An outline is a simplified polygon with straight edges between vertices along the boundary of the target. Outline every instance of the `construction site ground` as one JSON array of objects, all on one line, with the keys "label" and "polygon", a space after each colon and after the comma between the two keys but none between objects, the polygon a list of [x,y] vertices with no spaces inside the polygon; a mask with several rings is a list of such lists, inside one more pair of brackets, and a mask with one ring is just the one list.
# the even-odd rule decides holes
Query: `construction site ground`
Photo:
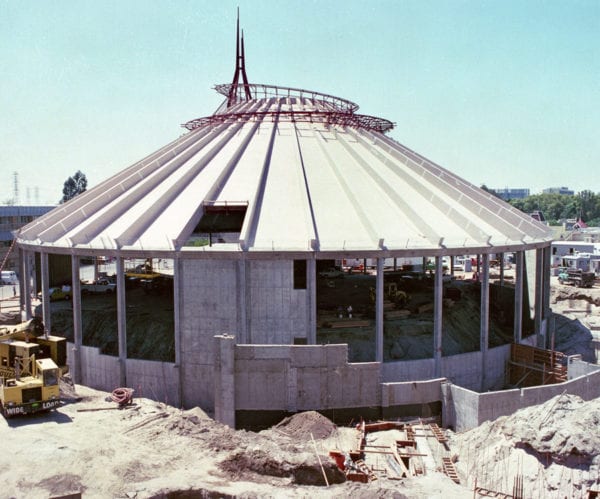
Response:
[{"label": "construction site ground", "polygon": [[[200,409],[182,410],[146,399],[133,398],[133,404],[120,410],[115,402],[107,400],[109,394],[84,387],[65,385],[65,395],[71,400],[54,412],[0,421],[0,436],[3,451],[0,458],[1,497],[46,498],[80,493],[84,497],[146,498],[203,497],[273,497],[456,498],[471,497],[475,486],[498,492],[512,493],[515,477],[522,477],[524,497],[588,497],[583,494],[596,485],[599,477],[600,452],[600,400],[585,402],[571,395],[558,396],[542,405],[529,408],[461,434],[447,432],[449,443],[441,444],[426,426],[416,422],[415,466],[422,471],[415,476],[398,477],[392,470],[390,444],[404,437],[395,429],[367,434],[365,461],[374,480],[365,483],[346,481],[328,452],[335,449],[348,453],[359,445],[357,428],[339,428],[316,412],[300,413],[261,433],[233,430],[214,421]],[[444,461],[452,463],[457,475],[444,475]]]},{"label": "construction site ground", "polygon": [[[132,406],[119,410],[108,394],[85,387],[62,384],[66,403],[56,411],[1,421],[0,497],[48,498],[80,493],[85,497],[349,497],[472,497],[475,487],[511,495],[516,478],[521,478],[525,497],[587,497],[587,491],[598,486],[600,475],[600,400],[585,402],[575,396],[566,394],[460,434],[445,431],[449,441],[442,445],[431,432],[418,429],[417,455],[424,473],[408,477],[392,476],[394,467],[389,462],[389,443],[404,438],[394,429],[368,435],[365,461],[378,479],[365,483],[342,481],[344,477],[328,454],[333,449],[348,452],[357,448],[357,428],[339,428],[316,412],[301,413],[264,432],[235,431],[212,420],[200,409],[182,410],[142,398],[134,398]],[[587,361],[596,361],[592,342],[600,314],[600,288],[582,289],[557,284],[553,278],[551,305],[556,313],[556,347],[568,354],[580,353]],[[460,484],[443,472],[446,462],[452,462]],[[2,301],[2,312],[11,310],[12,301]],[[324,483],[323,468],[331,485]]]}]

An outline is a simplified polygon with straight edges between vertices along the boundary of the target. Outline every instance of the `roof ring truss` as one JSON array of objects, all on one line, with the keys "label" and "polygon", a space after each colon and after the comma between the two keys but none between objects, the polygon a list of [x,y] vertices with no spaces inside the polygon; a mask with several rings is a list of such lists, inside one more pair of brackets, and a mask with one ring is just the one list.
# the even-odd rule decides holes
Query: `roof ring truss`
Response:
[{"label": "roof ring truss", "polygon": [[[198,118],[185,123],[181,126],[191,130],[205,126],[229,122],[271,119],[279,121],[320,123],[366,129],[384,133],[394,128],[394,123],[385,119],[367,115],[355,114],[359,106],[350,101],[326,94],[302,89],[260,84],[249,84],[248,88],[253,99],[286,98],[308,99],[316,106],[310,109],[287,109],[283,110],[279,107],[273,110],[262,111],[232,112],[228,111],[229,107],[223,111],[219,112],[207,117]],[[223,84],[215,87],[218,92],[228,97],[232,94],[233,85]]]}]

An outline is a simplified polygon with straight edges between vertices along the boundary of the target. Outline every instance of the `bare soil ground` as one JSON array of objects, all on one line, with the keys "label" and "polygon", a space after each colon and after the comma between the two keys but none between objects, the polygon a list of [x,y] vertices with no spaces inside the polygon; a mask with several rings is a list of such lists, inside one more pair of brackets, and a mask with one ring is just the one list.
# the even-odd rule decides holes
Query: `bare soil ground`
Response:
[{"label": "bare soil ground", "polygon": [[[346,482],[328,456],[329,449],[355,449],[356,429],[339,428],[317,413],[301,413],[264,432],[235,431],[212,420],[200,409],[182,410],[142,398],[135,398],[132,406],[118,410],[105,392],[64,384],[63,393],[67,402],[56,411],[7,420],[0,419],[0,497],[43,498],[79,493],[86,497],[146,498],[211,497],[284,497],[453,498],[472,497],[474,484],[511,494],[514,476],[523,476],[524,497],[583,497],[590,488],[598,488],[600,475],[600,400],[585,402],[574,396],[564,395],[461,434],[451,434],[448,453],[456,463],[462,485],[455,484],[434,466],[425,477],[397,480],[382,479],[366,484]],[[590,341],[596,331],[589,328],[600,316],[600,288],[584,290],[555,284],[551,298],[553,310],[565,314],[556,318],[556,347],[568,353],[580,353],[589,360],[595,360]],[[317,455],[322,461],[330,486],[326,487]]]},{"label": "bare soil ground", "polygon": [[[114,402],[106,400],[108,394],[81,386],[65,386],[70,402],[54,412],[0,421],[0,436],[3,451],[0,455],[1,497],[46,498],[81,492],[84,497],[151,498],[198,497],[367,497],[462,497],[468,491],[438,473],[424,478],[399,481],[378,480],[369,484],[348,483],[328,455],[330,449],[352,450],[356,441],[356,429],[338,427],[316,412],[301,413],[264,432],[258,433],[233,430],[212,420],[200,408],[184,411],[146,399],[135,399],[131,407],[117,410]],[[317,453],[321,460],[330,485],[326,487]]]},{"label": "bare soil ground", "polygon": [[492,422],[486,422],[480,427],[451,438],[451,447],[455,453],[456,467],[466,483],[473,488],[476,478],[479,486],[492,490],[511,493],[516,475],[522,477],[524,497],[554,497],[558,498],[585,497],[590,489],[600,490],[600,433],[598,429],[600,422],[600,399],[585,402],[576,396],[566,394],[552,399],[543,404],[518,411],[510,416],[501,417]]}]

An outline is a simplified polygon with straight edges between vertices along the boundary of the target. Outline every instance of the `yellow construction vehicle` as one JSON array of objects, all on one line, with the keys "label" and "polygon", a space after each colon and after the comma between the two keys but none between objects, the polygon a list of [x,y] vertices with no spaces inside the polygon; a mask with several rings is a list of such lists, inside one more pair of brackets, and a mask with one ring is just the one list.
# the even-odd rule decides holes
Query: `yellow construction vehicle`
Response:
[{"label": "yellow construction vehicle", "polygon": [[[59,382],[60,372],[58,367],[52,359],[35,359],[35,354],[28,357],[15,356],[14,363],[15,376],[10,378],[0,377],[0,410],[6,418],[19,415],[54,409],[61,404]],[[29,374],[21,376],[21,371]],[[14,343],[29,344],[18,341]]]},{"label": "yellow construction vehicle", "polygon": [[60,405],[59,377],[68,371],[66,363],[66,339],[48,335],[43,335],[44,329],[43,323],[37,317],[19,324],[0,326],[0,410],[5,417],[52,409]]},{"label": "yellow construction vehicle", "polygon": [[397,283],[393,282],[388,285],[387,295],[388,294],[387,298],[391,301],[396,304],[396,306],[400,308],[406,306],[410,300],[410,295],[404,291],[398,288]]},{"label": "yellow construction vehicle", "polygon": [[[15,371],[13,365],[15,356],[28,356],[35,355],[37,359],[51,358],[60,370],[61,375],[68,373],[66,342],[66,338],[44,334],[44,326],[42,322],[37,316],[28,321],[18,324],[0,326],[0,377],[11,377],[15,376]],[[17,342],[29,345],[26,352],[15,353],[15,348],[17,348]]]}]

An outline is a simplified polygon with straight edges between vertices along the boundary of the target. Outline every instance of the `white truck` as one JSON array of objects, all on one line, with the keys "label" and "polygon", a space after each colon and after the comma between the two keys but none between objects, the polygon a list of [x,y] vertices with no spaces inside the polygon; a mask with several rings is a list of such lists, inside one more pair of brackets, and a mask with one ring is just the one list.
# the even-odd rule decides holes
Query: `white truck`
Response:
[{"label": "white truck", "polygon": [[5,285],[14,285],[19,284],[18,276],[17,276],[16,272],[12,271],[8,271],[2,270],[1,273],[0,280],[0,284]]},{"label": "white truck", "polygon": [[84,282],[81,283],[81,294],[102,294],[115,293],[117,285],[111,282],[105,278],[100,278],[94,281]]}]

